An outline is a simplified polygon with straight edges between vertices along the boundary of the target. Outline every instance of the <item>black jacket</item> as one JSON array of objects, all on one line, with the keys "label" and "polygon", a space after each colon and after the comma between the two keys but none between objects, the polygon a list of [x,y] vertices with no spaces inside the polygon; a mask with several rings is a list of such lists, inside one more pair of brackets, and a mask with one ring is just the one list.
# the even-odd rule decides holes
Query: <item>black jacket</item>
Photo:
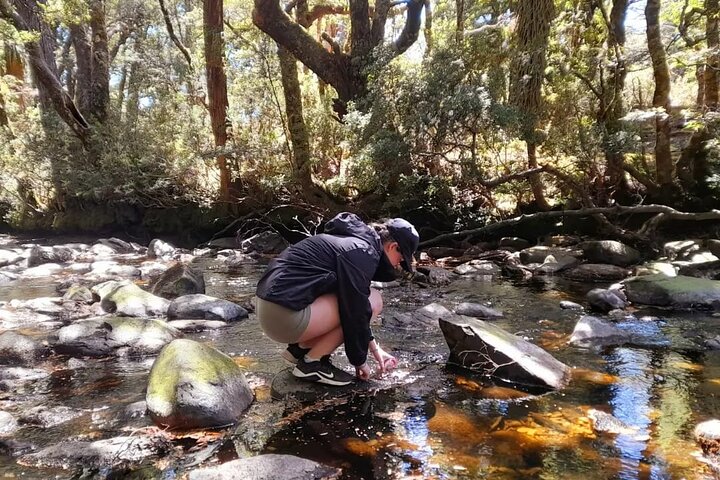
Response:
[{"label": "black jacket", "polygon": [[373,339],[369,324],[372,313],[369,297],[371,280],[389,281],[395,278],[394,269],[384,253],[378,234],[355,215],[350,213],[341,213],[328,222],[323,233],[305,239],[289,247],[270,263],[266,271],[258,283],[257,290],[258,297],[296,311],[302,310],[322,294],[335,293],[338,299],[340,321],[344,337],[345,350],[349,361],[357,367],[366,362],[369,341]]}]

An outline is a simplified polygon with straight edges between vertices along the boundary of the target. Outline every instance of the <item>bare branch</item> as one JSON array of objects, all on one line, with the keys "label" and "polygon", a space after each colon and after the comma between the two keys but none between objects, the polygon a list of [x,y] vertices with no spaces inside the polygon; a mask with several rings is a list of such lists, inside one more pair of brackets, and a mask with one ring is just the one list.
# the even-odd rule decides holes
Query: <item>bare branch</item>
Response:
[{"label": "bare branch", "polygon": [[168,11],[165,5],[164,0],[159,0],[160,9],[161,9],[167,30],[169,36],[173,42],[177,47],[183,55],[188,64],[190,70],[193,70],[192,60],[189,52],[185,46],[182,43],[175,33],[173,25]]},{"label": "bare branch", "polygon": [[340,55],[342,52],[341,46],[326,32],[323,32],[320,37],[330,45],[333,52],[334,53]]}]

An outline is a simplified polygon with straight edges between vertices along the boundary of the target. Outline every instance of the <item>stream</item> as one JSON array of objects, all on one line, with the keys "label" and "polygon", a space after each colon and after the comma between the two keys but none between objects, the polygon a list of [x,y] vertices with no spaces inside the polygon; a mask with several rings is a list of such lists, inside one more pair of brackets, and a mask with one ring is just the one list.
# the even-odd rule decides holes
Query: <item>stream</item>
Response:
[{"label": "stream", "polygon": [[[373,332],[385,349],[398,357],[400,367],[374,389],[364,389],[341,397],[286,403],[271,400],[268,391],[274,376],[287,367],[280,357],[283,347],[265,338],[254,316],[220,329],[185,334],[185,338],[207,343],[236,359],[256,392],[256,402],[274,405],[280,419],[253,422],[253,430],[263,441],[249,454],[291,454],[342,469],[341,479],[489,478],[496,479],[715,479],[709,466],[697,459],[699,449],[691,436],[694,426],[720,412],[720,352],[704,349],[701,340],[720,334],[720,317],[708,312],[679,312],[645,308],[628,308],[638,319],[629,328],[655,341],[639,346],[626,345],[597,351],[569,346],[567,340],[582,312],[560,309],[560,301],[568,300],[583,304],[585,292],[602,284],[584,284],[544,276],[542,281],[476,280],[461,278],[445,286],[430,287],[407,283],[383,290],[386,314],[411,311],[435,301],[451,308],[462,302],[482,303],[505,313],[493,323],[540,346],[574,369],[570,386],[557,392],[529,392],[447,365],[448,348],[440,330],[402,330],[376,324]],[[143,400],[153,357],[72,358],[54,353],[31,367],[46,373],[14,384],[13,390],[0,390],[0,409],[17,417],[37,406],[63,407],[71,418],[50,426],[24,423],[10,437],[0,437],[0,478],[147,478],[178,479],[199,465],[187,465],[191,457],[203,466],[242,456],[231,427],[194,436],[174,435],[172,452],[126,469],[89,469],[77,464],[60,468],[40,468],[23,464],[4,446],[8,439],[36,450],[71,438],[94,440],[126,435],[142,435],[155,428],[147,415],[129,412],[128,407]],[[194,258],[193,265],[205,273],[206,294],[248,306],[267,260],[230,267],[214,256]],[[51,277],[21,277],[0,287],[0,302],[59,296],[56,287],[72,272],[66,269]],[[592,409],[610,413],[629,427],[619,433],[596,432],[588,415]],[[30,323],[13,330],[38,340],[50,339],[56,328]],[[137,265],[146,257],[128,255],[118,261]],[[335,364],[350,369],[342,352],[333,356]],[[213,454],[203,463],[198,453]],[[62,243],[66,239],[52,239],[50,243]]]}]

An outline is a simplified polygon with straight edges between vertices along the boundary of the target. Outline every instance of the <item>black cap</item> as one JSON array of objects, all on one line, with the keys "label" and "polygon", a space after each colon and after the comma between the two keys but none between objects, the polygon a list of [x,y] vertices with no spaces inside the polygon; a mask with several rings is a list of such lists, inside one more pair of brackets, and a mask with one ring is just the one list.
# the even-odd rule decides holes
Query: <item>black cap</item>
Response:
[{"label": "black cap", "polygon": [[412,265],[413,256],[419,245],[419,236],[414,226],[407,221],[401,218],[394,218],[387,221],[386,225],[390,234],[399,245],[399,249],[403,257],[401,264],[402,268],[409,272],[413,272]]}]

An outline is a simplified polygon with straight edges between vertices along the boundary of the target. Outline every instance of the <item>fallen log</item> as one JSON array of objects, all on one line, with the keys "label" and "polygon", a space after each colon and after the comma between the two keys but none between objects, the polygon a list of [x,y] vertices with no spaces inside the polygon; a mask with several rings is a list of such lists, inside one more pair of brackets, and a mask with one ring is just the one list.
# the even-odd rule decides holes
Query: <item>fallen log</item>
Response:
[{"label": "fallen log", "polygon": [[545,211],[532,214],[522,215],[490,224],[482,227],[443,234],[420,243],[419,247],[424,248],[435,245],[445,241],[481,234],[491,234],[500,229],[519,225],[524,222],[533,220],[563,217],[577,217],[601,215],[657,214],[645,222],[637,232],[629,232],[625,235],[634,239],[634,243],[649,243],[655,231],[664,223],[669,220],[693,221],[714,220],[720,220],[720,210],[715,209],[705,212],[682,212],[668,206],[652,205],[622,206],[584,208],[573,210]]}]

